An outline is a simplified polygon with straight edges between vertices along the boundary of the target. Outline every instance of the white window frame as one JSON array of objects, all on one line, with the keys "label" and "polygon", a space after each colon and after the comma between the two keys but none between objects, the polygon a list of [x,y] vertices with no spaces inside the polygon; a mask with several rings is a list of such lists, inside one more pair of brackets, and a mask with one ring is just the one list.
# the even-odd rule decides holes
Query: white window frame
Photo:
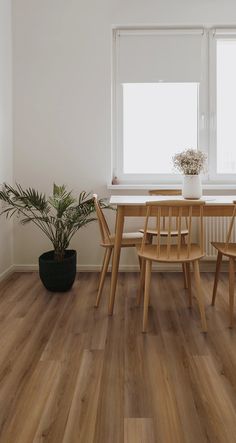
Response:
[{"label": "white window frame", "polygon": [[209,103],[209,151],[208,155],[209,159],[208,163],[209,179],[209,183],[228,184],[236,184],[236,174],[223,174],[217,173],[217,129],[216,125],[217,119],[217,70],[216,72],[217,64],[216,50],[217,48],[217,40],[221,39],[225,40],[232,39],[236,40],[236,28],[212,28],[209,33]]},{"label": "white window frame", "polygon": [[[182,182],[182,177],[178,174],[125,174],[122,169],[123,165],[123,148],[122,144],[123,128],[123,122],[121,110],[123,109],[123,101],[122,85],[117,82],[117,47],[118,41],[117,37],[121,28],[115,28],[113,31],[113,70],[112,105],[112,144],[113,148],[112,157],[112,177],[117,176],[120,183],[125,184],[150,184],[148,183],[178,184]],[[183,28],[170,28],[140,29],[127,29],[126,32],[145,33],[165,33],[169,35],[177,34],[181,33],[189,35],[200,31],[203,33],[202,56],[202,78],[199,87],[199,105],[198,126],[199,130],[198,135],[198,148],[206,152],[206,147],[208,143],[208,135],[207,130],[208,124],[207,120],[208,110],[208,103],[207,84],[208,74],[207,70],[208,44],[207,33],[202,27],[196,28]],[[204,179],[207,180],[207,175]]]},{"label": "white window frame", "polygon": [[[213,27],[209,28],[198,27],[198,29],[202,29],[205,35],[202,54],[202,76],[199,99],[199,148],[208,154],[208,171],[202,179],[203,183],[208,184],[231,185],[236,184],[236,174],[221,174],[217,173],[217,148],[216,139],[217,135],[216,120],[216,93],[216,42],[218,38],[229,39],[236,38],[236,26],[228,28]],[[119,183],[130,185],[134,184],[138,185],[155,183],[166,184],[178,184],[182,181],[180,175],[176,174],[122,174],[122,155],[123,151],[121,142],[122,130],[122,117],[119,111],[122,107],[122,87],[118,84],[117,77],[117,62],[116,58],[117,48],[117,33],[125,28],[113,28],[113,55],[112,116],[112,177],[118,176]],[[143,29],[129,28],[126,32],[165,32],[172,35],[176,32],[194,32],[197,28],[168,28]]]}]

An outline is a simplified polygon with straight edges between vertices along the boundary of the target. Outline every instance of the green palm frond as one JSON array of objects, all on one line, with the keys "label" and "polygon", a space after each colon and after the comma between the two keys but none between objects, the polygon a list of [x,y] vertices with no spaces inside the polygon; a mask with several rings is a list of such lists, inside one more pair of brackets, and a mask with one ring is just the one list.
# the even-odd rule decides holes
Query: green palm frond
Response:
[{"label": "green palm frond", "polygon": [[21,220],[21,224],[25,225],[26,224],[30,222],[39,221],[37,222],[49,223],[49,218],[47,217],[39,216],[35,215],[37,216],[27,216],[26,218],[22,218]]},{"label": "green palm frond", "polygon": [[47,212],[49,208],[48,209],[48,204],[46,199],[45,194],[39,193],[33,189],[29,188],[25,190],[17,183],[15,188],[7,184],[4,184],[3,189],[0,193],[0,199],[9,204],[10,207],[15,206],[15,207],[28,209],[29,208],[33,208],[39,211],[43,211]]},{"label": "green palm frond", "polygon": [[58,218],[61,218],[65,212],[71,205],[75,203],[76,199],[72,197],[71,192],[67,192],[65,186],[59,186],[55,184],[54,183],[53,190],[53,196],[49,197],[48,201],[49,201],[50,205],[57,211],[57,214]]}]

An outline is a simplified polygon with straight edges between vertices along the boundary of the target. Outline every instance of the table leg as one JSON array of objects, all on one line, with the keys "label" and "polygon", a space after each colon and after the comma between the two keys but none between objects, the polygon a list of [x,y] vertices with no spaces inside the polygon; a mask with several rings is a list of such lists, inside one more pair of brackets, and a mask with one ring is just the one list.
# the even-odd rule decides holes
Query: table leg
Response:
[{"label": "table leg", "polygon": [[115,297],[117,281],[119,265],[121,246],[123,230],[124,222],[124,216],[123,207],[119,205],[117,209],[116,222],[115,240],[114,247],[112,263],[111,284],[108,313],[110,315],[112,315],[114,306]]}]

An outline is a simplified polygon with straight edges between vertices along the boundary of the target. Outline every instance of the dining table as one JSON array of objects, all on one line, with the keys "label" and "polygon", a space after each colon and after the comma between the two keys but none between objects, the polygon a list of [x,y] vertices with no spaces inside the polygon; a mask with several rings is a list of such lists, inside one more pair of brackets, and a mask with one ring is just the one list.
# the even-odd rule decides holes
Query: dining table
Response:
[{"label": "dining table", "polygon": [[[109,315],[113,314],[116,291],[119,266],[122,236],[124,225],[124,221],[126,217],[145,217],[146,213],[146,202],[169,200],[168,201],[184,200],[182,196],[135,195],[111,195],[110,200],[110,205],[116,207],[116,213],[115,236],[114,249],[112,261],[111,280],[108,311]],[[201,198],[205,203],[203,213],[203,217],[228,217],[232,216],[234,207],[234,202],[236,199],[236,195],[222,195],[218,196],[212,195],[209,196],[205,195]],[[200,213],[199,208],[195,205],[192,215],[198,217]],[[152,209],[151,216],[157,216],[157,206],[153,206]],[[165,210],[168,211],[168,206]],[[183,210],[182,215],[185,215]]]}]

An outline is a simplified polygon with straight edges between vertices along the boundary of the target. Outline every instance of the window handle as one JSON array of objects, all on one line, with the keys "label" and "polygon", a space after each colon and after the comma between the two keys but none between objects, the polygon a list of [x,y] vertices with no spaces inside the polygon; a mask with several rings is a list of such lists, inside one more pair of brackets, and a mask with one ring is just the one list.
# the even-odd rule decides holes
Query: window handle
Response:
[{"label": "window handle", "polygon": [[203,130],[205,129],[206,122],[205,118],[205,114],[201,114],[200,123],[200,129]]}]

